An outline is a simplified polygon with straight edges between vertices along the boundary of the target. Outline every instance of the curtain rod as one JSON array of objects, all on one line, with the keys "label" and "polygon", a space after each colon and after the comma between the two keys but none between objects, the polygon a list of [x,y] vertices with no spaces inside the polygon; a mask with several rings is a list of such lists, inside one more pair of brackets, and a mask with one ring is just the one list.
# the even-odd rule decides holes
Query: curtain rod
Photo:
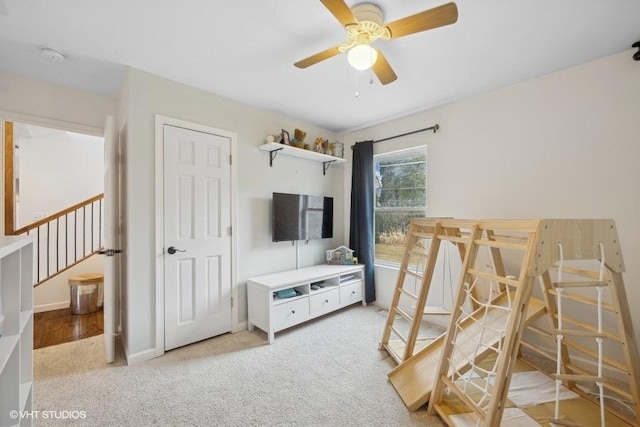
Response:
[{"label": "curtain rod", "polygon": [[433,126],[429,127],[402,134],[397,135],[378,140],[373,141],[373,143],[375,143],[387,141],[393,139],[410,135],[426,131],[433,130],[433,133],[435,133],[439,130],[439,126],[440,125],[436,124]]}]

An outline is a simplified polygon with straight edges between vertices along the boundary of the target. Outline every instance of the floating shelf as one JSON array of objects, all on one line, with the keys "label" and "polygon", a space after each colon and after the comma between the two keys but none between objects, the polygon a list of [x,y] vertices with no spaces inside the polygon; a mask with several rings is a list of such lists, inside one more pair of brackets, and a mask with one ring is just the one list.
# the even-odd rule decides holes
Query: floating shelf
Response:
[{"label": "floating shelf", "polygon": [[277,143],[266,143],[257,147],[262,151],[269,152],[270,157],[269,162],[271,168],[273,165],[273,161],[276,157],[278,153],[289,156],[323,163],[323,175],[325,175],[328,168],[333,163],[337,164],[346,163],[345,159],[319,153],[309,150],[302,149],[288,145]]}]

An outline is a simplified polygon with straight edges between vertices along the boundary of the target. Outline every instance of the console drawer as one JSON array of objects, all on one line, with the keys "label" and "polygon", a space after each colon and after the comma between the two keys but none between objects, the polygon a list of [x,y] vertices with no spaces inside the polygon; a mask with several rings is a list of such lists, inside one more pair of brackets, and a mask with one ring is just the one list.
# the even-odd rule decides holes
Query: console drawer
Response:
[{"label": "console drawer", "polygon": [[362,281],[348,285],[340,288],[340,305],[348,305],[353,303],[362,301],[363,296],[362,289]]},{"label": "console drawer", "polygon": [[312,316],[320,314],[326,313],[335,309],[340,305],[340,293],[338,289],[334,289],[315,294],[310,296],[310,313]]},{"label": "console drawer", "polygon": [[299,323],[308,319],[309,315],[309,299],[305,297],[290,302],[279,304],[273,307],[273,321],[274,329],[276,330]]}]

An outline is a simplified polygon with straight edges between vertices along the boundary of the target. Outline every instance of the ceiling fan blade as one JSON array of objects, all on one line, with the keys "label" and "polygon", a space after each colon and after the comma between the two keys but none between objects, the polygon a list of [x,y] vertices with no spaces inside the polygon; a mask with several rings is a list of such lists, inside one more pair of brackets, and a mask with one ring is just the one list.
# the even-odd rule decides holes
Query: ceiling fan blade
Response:
[{"label": "ceiling fan blade", "polygon": [[372,68],[374,72],[380,81],[382,85],[385,85],[391,83],[397,79],[397,76],[384,56],[378,49],[377,51],[378,55],[375,63]]},{"label": "ceiling fan blade", "polygon": [[448,3],[432,9],[431,9],[391,22],[386,26],[389,30],[393,39],[455,23],[458,17],[458,11],[455,3]]},{"label": "ceiling fan blade", "polygon": [[297,68],[303,69],[341,53],[337,46],[332,47],[309,57],[299,61],[294,64]]},{"label": "ceiling fan blade", "polygon": [[358,21],[351,10],[343,0],[320,0],[325,6],[336,18],[344,27],[350,24],[357,24]]}]

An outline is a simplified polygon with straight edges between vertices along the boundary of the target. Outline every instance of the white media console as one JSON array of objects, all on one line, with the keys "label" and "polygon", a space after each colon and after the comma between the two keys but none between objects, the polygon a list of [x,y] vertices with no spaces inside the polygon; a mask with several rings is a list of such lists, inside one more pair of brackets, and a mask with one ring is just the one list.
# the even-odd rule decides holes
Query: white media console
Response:
[{"label": "white media console", "polygon": [[251,332],[255,326],[267,333],[269,345],[274,342],[274,333],[360,301],[364,305],[363,297],[364,291],[363,265],[317,265],[310,267],[302,268],[248,279],[247,285],[248,303],[248,327]]}]

